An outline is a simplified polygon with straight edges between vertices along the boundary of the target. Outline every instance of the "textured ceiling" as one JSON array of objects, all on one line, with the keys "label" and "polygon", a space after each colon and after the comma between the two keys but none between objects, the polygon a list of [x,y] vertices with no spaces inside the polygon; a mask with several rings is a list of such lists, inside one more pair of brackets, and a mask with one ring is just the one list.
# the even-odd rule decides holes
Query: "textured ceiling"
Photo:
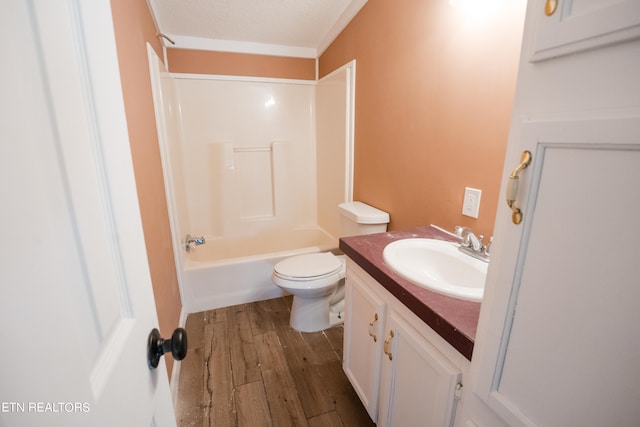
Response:
[{"label": "textured ceiling", "polygon": [[291,56],[301,56],[314,57],[322,52],[365,4],[367,0],[148,0],[159,31],[176,42],[176,47],[193,48],[261,53],[281,54],[289,52]]}]

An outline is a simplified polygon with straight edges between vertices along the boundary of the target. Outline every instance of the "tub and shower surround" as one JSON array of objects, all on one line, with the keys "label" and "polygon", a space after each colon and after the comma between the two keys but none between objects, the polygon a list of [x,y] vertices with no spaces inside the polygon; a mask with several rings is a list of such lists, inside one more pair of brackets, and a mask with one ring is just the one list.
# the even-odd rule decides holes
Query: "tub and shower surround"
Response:
[{"label": "tub and shower surround", "polygon": [[309,82],[293,83],[284,82],[178,78],[175,82],[180,101],[182,141],[183,176],[188,229],[183,231],[205,236],[207,243],[183,255],[183,303],[188,311],[193,312],[279,296],[283,292],[271,283],[271,272],[278,261],[293,254],[331,249],[337,246],[336,239],[317,226],[315,142],[315,86]]},{"label": "tub and shower surround", "polygon": [[299,84],[259,81],[179,78],[175,80],[180,100],[183,142],[182,147],[188,222],[191,232],[205,235],[209,241],[219,238],[233,239],[258,234],[266,230],[288,230],[299,226],[317,224],[314,109],[315,90],[312,84]]},{"label": "tub and shower surround", "polygon": [[[174,205],[172,227],[175,242],[188,234],[203,236],[207,243],[179,253],[181,292],[184,310],[189,313],[279,296],[283,292],[270,281],[275,263],[288,256],[337,248],[337,205],[350,197],[351,181],[347,182],[347,152],[352,151],[345,140],[349,133],[345,123],[350,116],[346,113],[348,81],[351,70],[343,70],[341,75],[327,80],[325,90],[320,90],[319,82],[171,74],[174,108],[164,108],[166,114],[170,111],[177,131],[165,140],[163,154],[169,201]],[[327,117],[336,117],[333,123],[327,123]],[[317,129],[332,129],[328,134]]]}]

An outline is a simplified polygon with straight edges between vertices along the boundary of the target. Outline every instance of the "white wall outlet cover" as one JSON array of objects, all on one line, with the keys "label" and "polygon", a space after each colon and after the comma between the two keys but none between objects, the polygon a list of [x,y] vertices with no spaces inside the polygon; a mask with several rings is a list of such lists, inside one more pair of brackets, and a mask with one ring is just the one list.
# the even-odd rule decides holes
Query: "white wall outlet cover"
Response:
[{"label": "white wall outlet cover", "polygon": [[465,187],[464,199],[463,201],[462,214],[474,218],[478,218],[480,202],[481,198],[481,190],[468,187]]}]

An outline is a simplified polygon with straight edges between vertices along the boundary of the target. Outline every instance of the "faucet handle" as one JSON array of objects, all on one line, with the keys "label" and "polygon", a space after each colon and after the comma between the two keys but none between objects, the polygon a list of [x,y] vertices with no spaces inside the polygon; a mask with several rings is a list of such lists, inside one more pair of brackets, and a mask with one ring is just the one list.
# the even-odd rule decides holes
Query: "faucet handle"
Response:
[{"label": "faucet handle", "polygon": [[493,236],[491,236],[488,244],[484,247],[483,252],[488,256],[490,253],[490,249],[492,244],[493,238]]},{"label": "faucet handle", "polygon": [[455,235],[463,239],[463,241],[467,242],[470,234],[473,234],[471,228],[464,226],[455,226],[454,231],[455,229]]},{"label": "faucet handle", "polygon": [[477,237],[479,245],[479,251],[484,251],[485,247],[483,241],[484,235],[478,235]]}]

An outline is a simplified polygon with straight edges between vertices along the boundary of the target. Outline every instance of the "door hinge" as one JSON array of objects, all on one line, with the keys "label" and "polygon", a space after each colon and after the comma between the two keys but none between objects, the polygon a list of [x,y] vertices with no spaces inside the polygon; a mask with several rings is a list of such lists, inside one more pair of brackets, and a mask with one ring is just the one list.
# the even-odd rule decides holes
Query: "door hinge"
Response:
[{"label": "door hinge", "polygon": [[457,383],[455,389],[454,393],[454,397],[456,400],[460,400],[462,398],[462,394],[463,386],[461,383]]}]

